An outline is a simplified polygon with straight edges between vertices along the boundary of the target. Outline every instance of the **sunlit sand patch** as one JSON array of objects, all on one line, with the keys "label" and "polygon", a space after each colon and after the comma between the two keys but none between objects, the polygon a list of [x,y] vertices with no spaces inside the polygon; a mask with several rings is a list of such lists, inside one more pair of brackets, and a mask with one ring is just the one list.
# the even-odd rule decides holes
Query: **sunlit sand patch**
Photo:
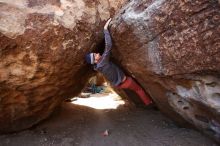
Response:
[{"label": "sunlit sand patch", "polygon": [[121,99],[119,95],[118,95],[114,92],[107,94],[91,94],[89,98],[83,98],[77,97],[73,99],[72,103],[74,104],[86,106],[96,109],[117,109],[118,106],[125,104],[125,102]]}]

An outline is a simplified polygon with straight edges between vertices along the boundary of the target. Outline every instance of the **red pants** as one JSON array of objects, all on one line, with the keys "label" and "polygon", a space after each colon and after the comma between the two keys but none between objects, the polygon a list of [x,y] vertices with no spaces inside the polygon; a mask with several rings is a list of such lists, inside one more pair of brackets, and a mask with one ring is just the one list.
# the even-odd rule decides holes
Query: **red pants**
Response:
[{"label": "red pants", "polygon": [[138,94],[138,95],[145,105],[148,105],[152,103],[152,101],[150,97],[146,94],[142,88],[143,87],[141,87],[137,84],[135,80],[134,81],[131,77],[127,77],[125,81],[117,86],[117,88],[125,89],[129,89],[133,91],[137,94]]}]

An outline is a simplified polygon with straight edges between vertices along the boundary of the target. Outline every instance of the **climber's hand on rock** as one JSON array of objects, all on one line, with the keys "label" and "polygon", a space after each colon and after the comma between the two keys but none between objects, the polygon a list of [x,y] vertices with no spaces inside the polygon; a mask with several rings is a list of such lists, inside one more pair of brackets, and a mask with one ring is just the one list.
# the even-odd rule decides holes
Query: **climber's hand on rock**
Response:
[{"label": "climber's hand on rock", "polygon": [[104,27],[105,30],[107,30],[110,23],[112,19],[113,18],[109,18]]}]

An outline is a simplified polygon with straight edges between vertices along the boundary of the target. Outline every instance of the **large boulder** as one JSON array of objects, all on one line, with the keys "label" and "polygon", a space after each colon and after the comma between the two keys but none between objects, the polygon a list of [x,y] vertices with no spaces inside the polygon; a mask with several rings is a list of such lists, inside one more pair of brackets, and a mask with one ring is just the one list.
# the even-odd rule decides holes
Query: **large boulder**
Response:
[{"label": "large boulder", "polygon": [[186,122],[213,137],[218,141],[220,140],[220,24],[220,6],[217,0],[137,0],[131,0],[117,15],[114,20],[111,30],[115,46],[113,50],[113,55],[117,61],[121,64],[127,73],[134,77],[145,89],[151,96],[160,109],[162,111],[177,122],[182,123]]},{"label": "large boulder", "polygon": [[82,89],[88,78],[88,68],[85,64],[84,60],[84,56],[87,51],[94,49],[99,41],[103,39],[102,28],[106,20],[116,12],[121,6],[125,0],[61,0],[1,0],[0,3],[0,89],[0,132],[10,132],[19,130],[30,127],[45,118],[66,98],[74,96]]}]

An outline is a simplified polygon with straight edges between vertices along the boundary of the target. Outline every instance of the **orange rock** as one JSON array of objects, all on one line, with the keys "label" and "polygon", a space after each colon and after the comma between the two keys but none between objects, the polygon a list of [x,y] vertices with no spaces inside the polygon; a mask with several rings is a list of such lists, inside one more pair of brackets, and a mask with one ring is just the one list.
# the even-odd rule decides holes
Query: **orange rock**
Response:
[{"label": "orange rock", "polygon": [[125,0],[120,0],[116,2],[112,0],[105,1],[101,0],[96,1],[80,0],[73,1],[65,0],[60,1],[54,0],[43,0],[38,1],[32,0],[2,0],[0,6],[0,58],[1,56],[0,65],[0,132],[9,132],[16,131],[30,127],[49,116],[60,104],[64,99],[72,97],[80,92],[87,80],[90,73],[88,68],[85,64],[84,59],[86,52],[93,50],[96,45],[103,39],[102,31],[105,21],[119,9]]}]

